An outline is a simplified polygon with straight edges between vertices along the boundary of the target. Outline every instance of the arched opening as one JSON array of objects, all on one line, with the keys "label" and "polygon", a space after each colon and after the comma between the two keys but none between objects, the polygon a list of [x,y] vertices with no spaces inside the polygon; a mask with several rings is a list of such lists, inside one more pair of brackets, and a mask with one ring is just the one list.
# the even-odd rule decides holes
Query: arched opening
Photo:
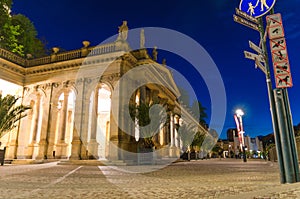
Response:
[{"label": "arched opening", "polygon": [[111,89],[107,84],[101,83],[92,94],[90,99],[91,101],[89,116],[89,129],[88,138],[89,146],[88,148],[90,156],[97,159],[106,159],[108,152],[108,143],[110,135],[110,123],[111,101]]},{"label": "arched opening", "polygon": [[111,92],[109,88],[106,84],[102,84],[101,87],[98,92],[98,102],[97,121],[97,140],[100,144],[99,157],[104,159],[105,155],[106,145],[107,145],[106,138],[107,136],[109,139],[110,134],[109,130],[110,130],[109,126],[107,126],[110,122],[111,101]]},{"label": "arched opening", "polygon": [[43,104],[44,98],[40,93],[36,93],[34,101],[31,101],[32,106],[33,114],[31,118],[31,125],[30,136],[31,134],[30,141],[31,144],[30,144],[32,151],[30,151],[30,154],[32,154],[32,159],[35,159],[38,155],[38,144],[40,140],[42,124],[43,114]]},{"label": "arched opening", "polygon": [[57,113],[55,131],[54,144],[55,146],[53,150],[53,156],[55,156],[55,158],[66,158],[70,157],[71,153],[71,143],[73,135],[74,122],[75,94],[72,90],[68,90],[63,92],[59,95],[57,104],[56,109],[57,107]]}]

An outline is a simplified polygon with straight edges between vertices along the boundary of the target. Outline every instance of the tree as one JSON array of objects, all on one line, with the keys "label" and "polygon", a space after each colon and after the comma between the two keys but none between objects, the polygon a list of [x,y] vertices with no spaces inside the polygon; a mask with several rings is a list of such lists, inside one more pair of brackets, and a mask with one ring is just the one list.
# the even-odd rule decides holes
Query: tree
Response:
[{"label": "tree", "polygon": [[21,105],[17,105],[17,100],[18,102],[19,98],[11,95],[7,95],[4,98],[0,92],[0,137],[4,136],[3,135],[11,130],[16,127],[16,122],[20,120],[22,118],[26,116],[26,110],[30,109],[32,107]]},{"label": "tree", "polygon": [[154,146],[154,142],[153,137],[157,134],[158,134],[163,125],[164,126],[168,124],[168,118],[164,108],[158,102],[154,102],[150,104],[149,103],[141,102],[140,104],[136,105],[132,105],[128,108],[130,108],[130,114],[133,121],[137,120],[137,124],[139,129],[140,137],[142,143],[145,148],[151,148]]},{"label": "tree", "polygon": [[198,131],[194,136],[194,138],[191,144],[192,147],[197,146],[198,146],[200,149],[202,145],[205,138],[205,135]]},{"label": "tree", "polygon": [[[10,9],[12,4],[12,0],[0,0],[0,26],[2,27],[8,20],[10,16]],[[1,33],[1,28],[0,31]]]},{"label": "tree", "polygon": [[206,109],[206,108],[202,106],[201,102],[197,100],[195,100],[192,104],[192,108],[191,106],[192,111],[196,117],[198,117],[199,122],[202,126],[207,127],[207,124],[205,120],[207,118]]},{"label": "tree", "polygon": [[13,27],[14,26],[18,26],[20,27],[19,34],[17,37],[18,42],[24,46],[23,49],[23,54],[26,55],[30,54],[34,56],[34,57],[38,57],[45,56],[46,54],[45,44],[39,39],[37,37],[38,34],[32,22],[25,16],[21,14],[16,14],[18,15],[13,15],[11,19]]},{"label": "tree", "polygon": [[41,40],[37,38],[37,32],[32,22],[28,18],[21,14],[15,15],[10,15],[10,11],[12,4],[12,0],[0,0],[0,47],[10,51],[19,55],[25,58],[29,53],[34,57],[40,57],[46,55],[46,51],[45,44]]},{"label": "tree", "polygon": [[12,52],[17,54],[21,56],[24,56],[24,45],[20,44],[19,40],[18,39],[19,35],[23,32],[22,31],[19,24],[15,26],[10,24],[11,23],[5,23],[2,29],[4,30],[3,42],[3,46],[2,47],[11,51]]},{"label": "tree", "polygon": [[8,26],[8,22],[10,21],[10,13],[9,11],[11,7],[12,1],[10,0],[0,0],[0,47],[4,48],[5,46],[5,37],[6,39],[8,35],[8,31],[6,27],[5,29],[5,26]]},{"label": "tree", "polygon": [[194,139],[195,135],[197,131],[197,125],[192,123],[184,123],[179,127],[178,132],[179,136],[182,141],[183,146],[185,151],[191,146]]}]

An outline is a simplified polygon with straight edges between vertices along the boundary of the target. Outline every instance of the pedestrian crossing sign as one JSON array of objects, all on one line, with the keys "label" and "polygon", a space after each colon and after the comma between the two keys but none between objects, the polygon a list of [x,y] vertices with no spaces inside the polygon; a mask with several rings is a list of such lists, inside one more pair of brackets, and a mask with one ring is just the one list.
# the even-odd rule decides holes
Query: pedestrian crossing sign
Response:
[{"label": "pedestrian crossing sign", "polygon": [[256,18],[260,17],[268,13],[273,7],[276,1],[277,0],[241,0],[239,7],[239,9],[247,13],[247,14]]}]

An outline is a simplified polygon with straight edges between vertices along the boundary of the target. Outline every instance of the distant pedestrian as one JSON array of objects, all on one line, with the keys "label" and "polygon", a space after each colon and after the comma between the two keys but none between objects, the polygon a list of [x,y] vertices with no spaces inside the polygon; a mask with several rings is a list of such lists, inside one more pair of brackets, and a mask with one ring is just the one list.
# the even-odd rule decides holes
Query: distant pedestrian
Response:
[{"label": "distant pedestrian", "polygon": [[218,153],[219,157],[220,161],[221,160],[223,152],[223,150],[219,149]]},{"label": "distant pedestrian", "polygon": [[238,159],[239,155],[239,151],[237,149],[235,152],[235,158]]}]

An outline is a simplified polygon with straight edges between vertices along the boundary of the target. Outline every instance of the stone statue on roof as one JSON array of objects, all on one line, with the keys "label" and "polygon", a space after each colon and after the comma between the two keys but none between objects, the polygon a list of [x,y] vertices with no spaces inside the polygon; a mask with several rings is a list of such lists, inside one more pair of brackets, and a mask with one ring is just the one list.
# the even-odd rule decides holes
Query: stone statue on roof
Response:
[{"label": "stone statue on roof", "polygon": [[146,48],[145,47],[145,40],[144,29],[141,29],[140,34],[140,49]]},{"label": "stone statue on roof", "polygon": [[125,41],[127,38],[128,34],[128,30],[127,21],[123,21],[123,23],[120,27],[119,25],[119,34],[118,39]]},{"label": "stone statue on roof", "polygon": [[158,56],[157,48],[155,45],[152,52],[153,60],[156,61],[157,61],[157,54]]}]

